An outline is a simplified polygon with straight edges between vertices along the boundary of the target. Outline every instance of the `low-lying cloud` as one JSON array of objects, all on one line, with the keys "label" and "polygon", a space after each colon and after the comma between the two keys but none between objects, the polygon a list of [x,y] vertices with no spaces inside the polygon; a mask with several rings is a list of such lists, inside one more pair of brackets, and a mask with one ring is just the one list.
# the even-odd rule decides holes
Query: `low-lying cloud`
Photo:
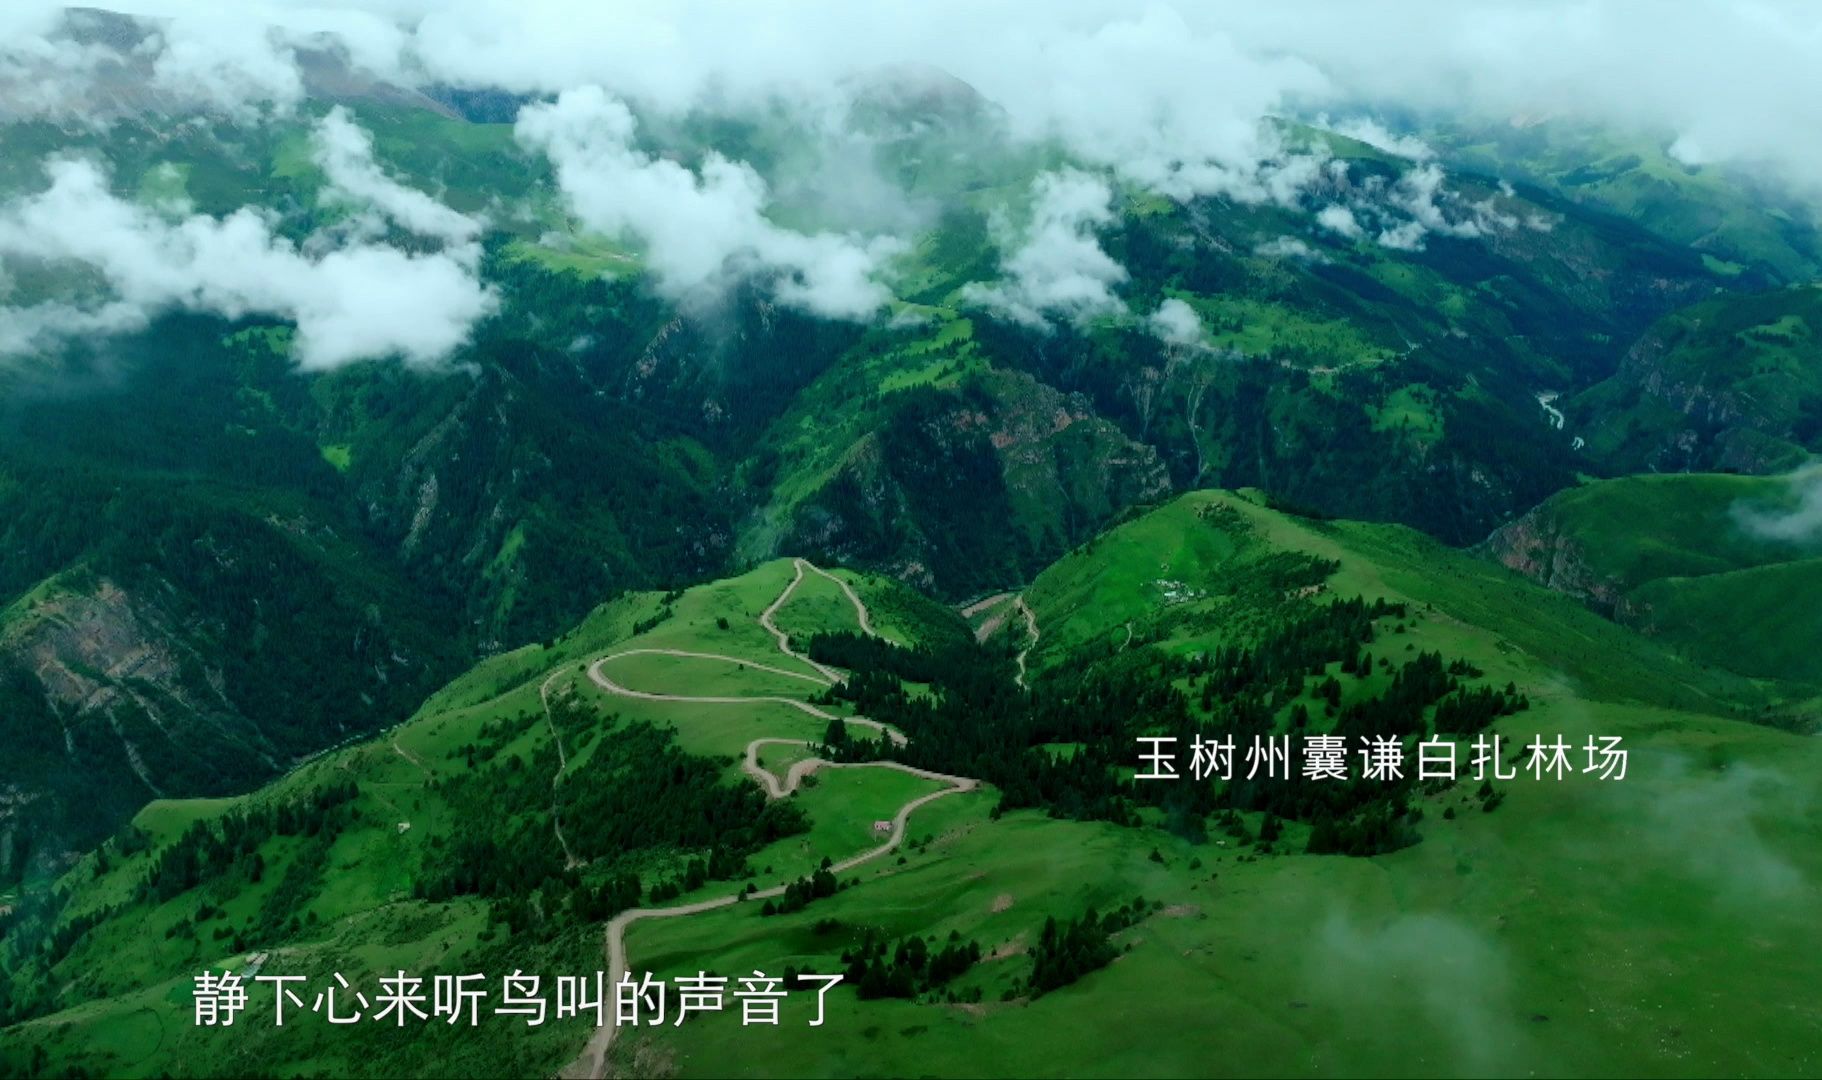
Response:
[{"label": "low-lying cloud", "polygon": [[209,104],[216,109],[242,119],[264,107],[288,113],[302,101],[305,89],[295,53],[277,29],[246,18],[223,18],[181,14],[162,26],[140,51],[153,57],[150,86],[179,100]]},{"label": "low-lying cloud", "polygon": [[1425,162],[1437,157],[1434,149],[1415,135],[1394,133],[1373,117],[1358,116],[1332,120],[1325,113],[1315,119],[1315,126],[1371,146],[1394,156],[1417,162]]},{"label": "low-lying cloud", "polygon": [[[1682,161],[1739,165],[1822,197],[1822,157],[1810,113],[1822,90],[1822,12],[1798,2],[1702,0],[1671,6],[1596,0],[1397,0],[1369,6],[1314,0],[1267,6],[1072,0],[982,5],[959,2],[727,4],[706,0],[584,5],[554,0],[119,0],[119,8],[147,18],[134,30],[40,0],[25,0],[0,13],[0,115],[96,124],[141,106],[155,113],[211,112],[243,121],[300,116],[323,81],[381,79],[404,87],[497,88],[537,98],[518,119],[519,141],[552,160],[566,206],[587,229],[633,240],[660,291],[673,298],[707,298],[749,281],[784,303],[828,318],[871,319],[892,301],[894,261],[926,219],[874,172],[875,139],[849,128],[857,87],[876,86],[887,72],[933,72],[907,98],[949,117],[974,113],[977,148],[1047,163],[1030,223],[1001,226],[1002,277],[966,288],[968,301],[1031,326],[1125,312],[1116,291],[1126,274],[1095,242],[1114,191],[1297,208],[1314,216],[1308,232],[1415,253],[1436,238],[1469,239],[1552,221],[1513,209],[1510,193],[1475,201],[1451,189],[1437,150],[1397,123],[1589,121],[1662,146]],[[355,210],[354,229],[331,253],[298,257],[308,264],[405,259],[377,244],[381,225],[395,226],[445,244],[412,272],[439,275],[449,292],[426,301],[453,321],[489,303],[464,266],[482,224],[385,175],[346,114],[332,112],[315,135],[329,200]],[[781,176],[777,150],[663,153],[651,134],[684,131],[703,118],[798,125],[793,176]],[[1301,118],[1400,158],[1401,176],[1361,175],[1284,126]],[[42,307],[8,338],[41,338],[63,325],[114,319],[98,306]],[[1307,258],[1290,236],[1265,240],[1264,256]],[[951,162],[930,159],[911,165],[940,175]]]},{"label": "low-lying cloud", "polygon": [[1327,257],[1303,240],[1290,236],[1282,235],[1255,246],[1254,253],[1263,257],[1319,262],[1328,262]]},{"label": "low-lying cloud", "polygon": [[[1474,1075],[1511,1073],[1522,1056],[1523,1041],[1514,1022],[1505,952],[1488,936],[1450,916],[1425,914],[1399,916],[1381,925],[1363,924],[1338,912],[1327,919],[1310,942],[1307,977],[1314,990],[1355,1022],[1383,1032],[1388,1024],[1415,1038],[1408,1026],[1414,1018],[1423,1021],[1422,1035],[1438,1040],[1437,1048],[1454,1063],[1450,1071]],[[1378,1010],[1397,1010],[1392,1016]]]},{"label": "low-lying cloud", "polygon": [[99,292],[0,309],[0,351],[18,353],[53,348],[71,335],[131,331],[169,309],[208,312],[228,318],[263,315],[295,322],[294,358],[303,369],[322,370],[364,359],[397,357],[413,365],[442,363],[467,341],[472,327],[495,308],[496,298],[477,278],[478,244],[427,254],[408,253],[370,241],[351,242],[325,251],[307,251],[276,233],[270,214],[246,208],[220,218],[202,214],[167,216],[124,199],[110,191],[104,169],[89,160],[62,157],[48,163],[49,188],[0,209],[0,260],[28,260],[48,267],[79,266],[102,283]]},{"label": "low-lying cloud", "polygon": [[1822,467],[1812,467],[1792,474],[1789,479],[1792,505],[1774,508],[1745,502],[1735,505],[1732,510],[1735,521],[1748,533],[1761,538],[1795,544],[1800,544],[1822,541]]},{"label": "low-lying cloud", "polygon": [[1641,867],[1657,866],[1698,887],[1720,911],[1738,915],[1800,912],[1815,905],[1816,881],[1795,856],[1808,850],[1802,844],[1803,823],[1815,817],[1813,788],[1792,778],[1816,760],[1806,747],[1793,745],[1785,756],[1798,767],[1791,775],[1750,761],[1730,761],[1718,767],[1707,767],[1687,754],[1675,752],[1633,753],[1634,779],[1602,789],[1609,805],[1602,812],[1613,820],[1635,823],[1631,831]]},{"label": "low-lying cloud", "polygon": [[1155,336],[1166,344],[1181,347],[1197,346],[1203,344],[1205,330],[1201,318],[1192,306],[1179,298],[1167,298],[1161,302],[1158,308],[1148,319],[1148,327]]},{"label": "low-lying cloud", "polygon": [[1101,248],[1096,231],[1113,223],[1112,190],[1104,179],[1076,170],[1042,174],[1033,184],[1030,220],[1021,233],[1001,217],[994,224],[1002,250],[1002,279],[991,284],[971,283],[962,290],[963,303],[984,307],[1005,318],[1036,328],[1049,328],[1052,315],[1079,322],[1099,316],[1123,314],[1128,310],[1113,288],[1127,280],[1127,271]]},{"label": "low-lying cloud", "polygon": [[1364,230],[1353,212],[1346,206],[1338,204],[1331,204],[1322,208],[1316,215],[1316,224],[1320,227],[1348,239],[1355,239],[1363,235]]},{"label": "low-lying cloud", "polygon": [[325,204],[349,206],[370,212],[410,232],[454,245],[468,245],[478,240],[484,223],[454,210],[426,193],[405,185],[386,174],[375,161],[372,137],[355,123],[346,109],[337,105],[319,122],[314,134],[315,159],[328,181],[320,196]]},{"label": "low-lying cloud", "polygon": [[[272,0],[116,0],[119,9],[166,18],[153,54],[169,86],[220,100],[293,101],[296,48],[332,40],[358,67],[384,77],[554,94],[583,85],[601,85],[617,96],[668,111],[826,97],[848,76],[897,64],[923,64],[952,73],[1003,106],[1020,136],[1058,139],[1083,159],[1162,189],[1261,194],[1277,147],[1261,119],[1295,110],[1343,114],[1362,101],[1404,111],[1469,113],[1497,123],[1516,117],[1560,116],[1655,133],[1685,162],[1757,165],[1815,189],[1822,186],[1822,149],[1813,138],[1813,101],[1822,96],[1822,12],[1799,0],[1699,0],[1673,5],[1606,0],[1396,0],[1368,6],[1321,0],[1250,6],[1075,0],[983,5],[941,0],[918,4],[735,5],[692,0],[665,3],[580,5],[554,0],[325,0],[292,4]],[[0,69],[25,60],[66,68],[79,46],[50,26],[58,7],[46,0],[25,0],[8,13]],[[1412,160],[1424,160],[1423,145],[1375,120],[1342,119],[1335,128]]]},{"label": "low-lying cloud", "polygon": [[776,225],[766,217],[767,184],[751,166],[710,151],[696,170],[640,150],[633,144],[637,123],[630,109],[598,86],[567,90],[553,102],[530,105],[521,111],[515,130],[521,143],[549,155],[568,206],[585,227],[604,234],[637,238],[661,290],[681,299],[714,294],[745,278],[764,278],[780,301],[826,317],[857,319],[873,315],[892,297],[882,278],[886,260],[901,249],[897,240],[825,233],[803,234]]}]

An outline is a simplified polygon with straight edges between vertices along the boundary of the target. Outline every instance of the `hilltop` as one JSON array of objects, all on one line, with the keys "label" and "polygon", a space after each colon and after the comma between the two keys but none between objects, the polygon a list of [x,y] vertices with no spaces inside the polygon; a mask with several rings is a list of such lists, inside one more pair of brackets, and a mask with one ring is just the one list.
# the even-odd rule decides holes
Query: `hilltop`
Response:
[{"label": "hilltop", "polygon": [[[158,802],[11,919],[6,957],[12,1061],[147,1075],[204,1056],[237,1070],[280,1055],[304,1068],[553,1072],[582,1053],[585,1027],[433,1024],[408,1041],[376,1028],[269,1027],[260,1004],[231,1032],[182,1023],[190,977],[203,966],[369,979],[390,970],[593,971],[617,933],[632,971],[840,970],[869,941],[888,945],[882,969],[831,993],[829,1025],[811,1040],[793,1028],[728,1030],[725,1016],[614,1041],[615,1067],[723,1075],[759,1059],[782,1071],[1060,1072],[1195,1069],[1210,1048],[1256,1071],[1318,1073],[1336,1060],[1295,1051],[1320,1032],[1351,1032],[1350,1062],[1403,1062],[1413,1016],[1430,1025],[1437,1070],[1514,1070],[1545,1059],[1579,1071],[1649,1071],[1677,1059],[1713,1072],[1798,1059],[1815,1032],[1797,1013],[1757,1011],[1750,1043],[1697,1023],[1713,1001],[1800,993],[1816,974],[1802,949],[1816,876],[1813,741],[1751,721],[1774,689],[1691,663],[1566,598],[1404,528],[1290,515],[1250,493],[1197,492],[1135,515],[1047,567],[1025,591],[958,614],[887,578],[778,560],[726,581],[614,600],[550,642],[487,659],[383,737],[329,753],[276,783],[237,800]],[[1476,700],[1508,746],[1538,733],[1621,735],[1632,752],[1629,779],[1402,787],[1327,811],[1314,789],[1131,782],[1135,735],[1263,723],[1267,730],[1345,730],[1371,716],[1396,717],[1425,670],[1446,681],[1415,701],[1424,728]],[[1101,912],[1113,962],[1058,985],[1032,982],[1045,917],[1067,922]],[[892,989],[891,946],[916,937],[980,947],[957,973]],[[817,755],[844,762],[893,759],[988,784],[935,799],[951,782],[887,768],[801,769]],[[1192,1048],[1164,1037],[1215,1001],[1248,1016]],[[761,909],[830,860],[834,891],[773,914]],[[1701,984],[1662,978],[1651,960],[1665,947],[1702,958]],[[1758,928],[1752,950],[1723,944],[1716,926],[1749,914]],[[1116,1039],[1099,1020],[1113,1001],[1137,1002]],[[883,850],[873,824],[917,803]],[[691,913],[630,923],[609,917],[638,907]],[[910,737],[895,749],[856,709]],[[1397,1010],[1407,1029],[1388,1035],[1379,1010]],[[1303,656],[1289,685],[1275,657]],[[768,799],[754,769],[791,794]],[[1482,1036],[1458,1040],[1464,1015]]]},{"label": "hilltop", "polygon": [[[280,242],[305,246],[364,227],[359,209],[336,199],[319,140],[330,110],[370,138],[378,172],[479,222],[480,271],[499,307],[445,369],[365,363],[299,375],[299,333],[282,319],[165,313],[137,332],[64,344],[0,366],[0,498],[13,559],[0,572],[1,664],[23,755],[0,769],[12,797],[0,815],[0,881],[46,881],[150,798],[241,792],[326,747],[399,721],[432,686],[486,654],[549,638],[603,596],[701,581],[789,550],[883,571],[952,600],[1024,581],[1123,511],[1200,485],[1255,486],[1322,512],[1413,524],[1451,542],[1472,542],[1573,479],[1572,432],[1554,429],[1535,398],[1610,375],[1625,342],[1674,305],[1735,283],[1689,251],[1606,213],[1464,174],[1458,197],[1555,224],[1400,250],[1307,228],[1302,208],[1161,199],[1134,188],[1113,189],[1104,245],[1131,273],[1122,311],[1061,326],[1030,326],[970,300],[1011,255],[1053,154],[999,146],[992,107],[930,76],[859,84],[853,123],[875,146],[882,176],[934,207],[894,265],[891,316],[864,328],[782,306],[754,281],[707,307],[663,296],[637,243],[590,231],[555,191],[552,164],[515,137],[516,99],[396,93],[340,80],[309,50],[305,100],[295,114],[250,123],[215,115],[170,124],[166,104],[114,101],[109,125],[75,128],[32,117],[0,127],[0,193],[26,199],[45,189],[44,161],[70,155],[99,164],[109,192],[139,212],[207,221],[255,210]],[[682,159],[742,150],[777,167],[778,219],[809,229],[842,225],[791,169],[792,126],[657,124],[652,133]],[[1324,150],[1370,185],[1392,184],[1411,167],[1362,143],[1323,134]],[[86,287],[81,273],[23,274],[16,301],[63,302]],[[127,664],[84,661],[59,627],[93,617]],[[1169,301],[1202,328],[1196,340],[1161,342],[1144,316]],[[326,710],[311,689],[347,704]]]},{"label": "hilltop", "polygon": [[1615,374],[1571,400],[1564,411],[1579,429],[1588,431],[1588,452],[1616,471],[1722,471],[1761,474],[1794,468],[1822,449],[1822,379],[1816,363],[1822,329],[1822,287],[1809,283],[1757,293],[1719,295],[1668,315],[1652,326],[1628,351]]},{"label": "hilltop", "polygon": [[1595,482],[1563,493],[1492,535],[1485,550],[1504,565],[1659,639],[1703,664],[1756,677],[1794,680],[1814,686],[1822,681],[1817,621],[1796,607],[1813,590],[1822,567],[1817,544],[1798,533],[1780,533],[1774,523],[1796,514],[1810,479],[1806,472],[1788,476],[1760,477],[1708,474],[1631,477]]}]

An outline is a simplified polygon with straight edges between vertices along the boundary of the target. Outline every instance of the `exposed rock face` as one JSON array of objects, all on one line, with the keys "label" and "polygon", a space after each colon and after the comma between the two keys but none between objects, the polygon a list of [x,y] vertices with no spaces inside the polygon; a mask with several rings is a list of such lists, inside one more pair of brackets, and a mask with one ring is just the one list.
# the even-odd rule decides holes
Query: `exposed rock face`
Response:
[{"label": "exposed rock face", "polygon": [[1721,296],[1692,305],[1657,322],[1628,350],[1613,377],[1580,397],[1573,407],[1593,435],[1590,441],[1617,471],[1720,471],[1762,474],[1790,469],[1804,460],[1822,435],[1822,370],[1816,336],[1822,324],[1822,294],[1810,286],[1757,294]]},{"label": "exposed rock face", "polygon": [[[79,51],[90,78],[70,78],[68,55],[26,55],[0,85],[0,119],[28,119],[40,116],[85,122],[151,116],[183,116],[202,111],[209,104],[207,92],[163,82],[155,78],[157,63],[168,47],[169,19],[71,7],[62,13],[60,24],[49,31],[49,41]],[[390,83],[359,68],[340,44],[325,36],[289,35],[276,46],[296,59],[300,80],[299,93],[321,101],[371,104],[431,111],[448,117],[456,114],[449,105],[415,89]]]},{"label": "exposed rock face", "polygon": [[[42,603],[14,636],[7,651],[35,675],[52,707],[73,724],[107,722],[120,740],[136,776],[154,796],[164,796],[163,787],[149,769],[138,744],[119,719],[120,709],[139,713],[166,739],[197,717],[233,708],[221,693],[220,672],[209,670],[167,617],[104,578],[90,592],[65,593]],[[201,679],[189,686],[182,670],[186,660]]]},{"label": "exposed rock face", "polygon": [[[1738,436],[1741,429],[1763,428],[1773,421],[1763,406],[1704,366],[1678,363],[1674,352],[1682,341],[1701,330],[1701,320],[1693,317],[1686,325],[1674,322],[1653,328],[1627,352],[1614,378],[1616,384],[1629,387],[1641,400],[1681,415],[1683,419],[1674,427],[1664,431],[1656,446],[1649,448],[1647,465],[1662,472],[1729,466],[1740,471],[1761,472],[1767,463],[1756,460]],[[1734,448],[1731,454],[1723,452],[1723,443]],[[1722,466],[1723,456],[1734,460]]]},{"label": "exposed rock face", "polygon": [[[235,593],[252,614],[244,623],[195,606],[170,580],[147,575],[131,586],[78,569],[59,576],[5,610],[0,633],[0,861],[0,880],[19,875],[29,861],[54,872],[70,854],[107,836],[149,799],[225,794],[247,790],[340,738],[370,730],[421,692],[425,660],[388,630],[376,613],[346,607],[333,617],[319,609],[298,615],[311,620],[321,652],[301,656],[284,644],[283,594]],[[229,563],[249,553],[224,549],[216,557]],[[341,705],[322,709],[315,697],[327,694]]]},{"label": "exposed rock face", "polygon": [[1171,490],[1168,472],[1155,449],[1127,438],[1112,422],[1095,415],[1085,397],[1063,393],[1022,374],[996,372],[978,377],[959,392],[909,392],[881,430],[868,434],[851,448],[834,476],[798,510],[784,546],[821,553],[832,560],[875,564],[918,586],[955,594],[1016,582],[1099,527],[1125,507],[1163,497]]},{"label": "exposed rock face", "polygon": [[[19,839],[0,844],[0,858],[9,863],[32,858],[54,868],[70,846],[81,846],[145,800],[190,791],[194,779],[179,765],[187,749],[219,739],[233,711],[221,692],[221,672],[204,664],[174,617],[109,580],[100,579],[70,588],[56,588],[12,611],[0,641],[0,662],[7,676],[0,708],[6,710],[8,753],[0,763],[0,840],[18,833]],[[221,751],[249,756],[247,773],[273,770],[274,761],[238,737]],[[3,866],[0,873],[19,874],[24,866]],[[199,738],[198,725],[212,729]]]},{"label": "exposed rock face", "polygon": [[1541,585],[1579,600],[1611,617],[1623,618],[1631,614],[1621,583],[1602,577],[1591,568],[1579,541],[1561,529],[1547,505],[1535,509],[1495,531],[1484,544],[1484,551],[1502,564]]}]

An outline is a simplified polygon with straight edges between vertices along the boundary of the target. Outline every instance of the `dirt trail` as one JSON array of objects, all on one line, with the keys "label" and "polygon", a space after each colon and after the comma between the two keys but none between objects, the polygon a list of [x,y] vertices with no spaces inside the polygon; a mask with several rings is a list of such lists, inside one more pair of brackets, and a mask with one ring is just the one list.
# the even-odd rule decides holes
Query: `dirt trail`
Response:
[{"label": "dirt trail", "polygon": [[1007,599],[1012,594],[1005,592],[1001,592],[981,599],[961,609],[960,613],[963,618],[971,618],[990,607]]},{"label": "dirt trail", "polygon": [[1028,638],[1027,646],[1016,655],[1018,671],[1015,681],[1020,688],[1026,688],[1027,656],[1040,638],[1040,634],[1035,616],[1021,595],[1014,599],[1015,608],[1022,614],[1025,621]]},{"label": "dirt trail", "polygon": [[430,772],[417,757],[407,750],[398,740],[395,732],[390,739],[390,745],[395,752],[414,766],[427,777],[431,776]]},{"label": "dirt trail", "polygon": [[[804,701],[774,696],[742,697],[673,695],[634,690],[615,682],[601,671],[603,665],[621,656],[653,653],[731,662],[824,685],[846,680],[844,675],[791,649],[789,637],[777,628],[771,619],[805,577],[806,569],[837,582],[855,606],[859,628],[869,636],[877,636],[864,603],[846,582],[801,559],[794,559],[795,577],[757,619],[773,637],[782,653],[822,672],[827,681],[734,657],[669,649],[634,649],[598,658],[585,668],[589,679],[609,693],[645,700],[702,703],[750,704],[763,701],[788,705],[827,721],[838,717]],[[938,798],[979,789],[979,780],[934,772],[891,761],[837,763],[814,757],[792,763],[783,780],[759,764],[759,751],[764,745],[815,745],[807,740],[763,736],[748,743],[741,768],[775,799],[786,798],[800,787],[805,777],[820,769],[887,768],[950,785],[905,803],[893,819],[891,836],[881,845],[831,865],[836,875],[892,852],[903,842],[911,813]],[[624,932],[632,923],[647,919],[683,917],[740,903],[742,894],[738,893],[666,908],[641,908],[622,912],[609,921],[604,932],[610,987],[629,972]],[[564,1071],[565,1076],[605,1077],[608,1055],[618,1030],[611,1022],[597,1029],[579,1058]],[[878,721],[853,716],[840,719],[880,731],[901,747],[907,742],[903,733]],[[744,894],[747,901],[761,901],[783,895],[784,885]],[[1035,643],[1037,626],[1026,609],[1028,626]]]},{"label": "dirt trail", "polygon": [[557,790],[567,769],[567,756],[564,744],[554,722],[554,716],[550,706],[549,691],[552,682],[567,672],[561,667],[540,683],[539,694],[545,718],[559,756],[559,766],[551,781],[552,801],[551,809],[554,834],[564,852],[567,869],[586,865],[584,861],[577,859],[568,845],[562,826]]},{"label": "dirt trail", "polygon": [[742,768],[749,775],[766,788],[770,798],[777,799],[789,796],[800,787],[804,777],[822,769],[886,768],[927,779],[948,783],[963,790],[971,790],[979,784],[975,780],[927,770],[894,761],[857,762],[834,762],[816,757],[798,760],[790,766],[782,784],[776,774],[765,768],[758,760],[759,749],[767,745],[816,746],[813,741],[772,737],[756,739],[748,744]]},{"label": "dirt trail", "polygon": [[800,568],[806,568],[830,581],[834,582],[843,592],[856,610],[857,622],[862,633],[870,637],[879,636],[871,624],[869,610],[853,588],[845,580],[802,559],[795,559],[795,564]]},{"label": "dirt trail", "polygon": [[800,558],[793,560],[794,578],[761,614],[758,620],[761,626],[773,636],[780,651],[786,655],[809,666],[822,674],[828,683],[845,682],[845,676],[836,669],[823,665],[792,649],[789,636],[777,627],[773,620],[776,613],[787,601],[804,579],[807,562]]},{"label": "dirt trail", "polygon": [[596,663],[638,655],[660,655],[687,658],[731,662],[738,666],[812,683],[824,687],[830,686],[830,680],[800,672],[795,672],[745,659],[703,652],[664,648],[640,648],[623,651],[600,659]]},{"label": "dirt trail", "polygon": [[[740,663],[756,668],[764,667],[735,657],[661,649],[638,649],[602,657],[589,664],[587,671],[588,677],[599,687],[615,695],[645,700],[690,703],[738,704],[771,703],[793,707],[821,720],[843,719],[848,723],[867,727],[885,735],[898,745],[905,745],[906,739],[903,734],[889,725],[861,716],[840,716],[798,699],[767,695],[753,696],[735,696],[679,695],[635,690],[618,683],[601,671],[603,665],[621,657],[643,653],[658,653]],[[777,669],[763,668],[781,674],[791,674]]]},{"label": "dirt trail", "polygon": [[1539,392],[1534,395],[1535,399],[1546,415],[1548,425],[1557,430],[1563,429],[1567,418],[1553,403],[1560,397],[1557,392]]}]

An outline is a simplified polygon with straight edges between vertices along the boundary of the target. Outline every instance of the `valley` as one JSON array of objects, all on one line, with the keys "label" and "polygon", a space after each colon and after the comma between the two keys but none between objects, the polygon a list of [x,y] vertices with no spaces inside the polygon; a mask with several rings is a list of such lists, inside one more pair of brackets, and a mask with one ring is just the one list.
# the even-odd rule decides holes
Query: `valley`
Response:
[{"label": "valley", "polygon": [[[139,1],[118,12],[23,0],[0,11],[0,1076],[1807,1076],[1822,1073],[1814,920],[1822,894],[1822,189],[1812,135],[1822,24],[1803,4],[1435,3],[844,5]],[[778,1023],[748,1022],[749,994],[683,1009],[686,985],[777,981]],[[676,992],[663,1022],[613,1022],[654,986]],[[415,977],[428,993],[411,1009],[389,991]],[[197,982],[233,971],[244,1001]]]},{"label": "valley", "polygon": [[[45,976],[60,1006],[9,1031],[58,1059],[106,1071],[155,1072],[176,1053],[282,1054],[330,1068],[356,1054],[411,1068],[398,1045],[263,1021],[255,1000],[241,1030],[185,1029],[153,1044],[97,1040],[151,1000],[186,987],[193,968],[237,965],[224,945],[266,954],[265,972],[550,964],[546,971],[773,971],[786,963],[826,969],[857,934],[960,936],[991,954],[951,984],[908,1000],[866,1001],[838,988],[825,1029],[723,1029],[724,1016],[660,1030],[607,1028],[432,1025],[408,1052],[598,1075],[603,1069],[715,1074],[761,1059],[787,1070],[863,1071],[914,1057],[936,1071],[1123,1071],[1151,1059],[1167,1070],[1194,1069],[1190,1059],[1144,1058],[1207,1000],[1159,997],[1165,985],[1212,985],[1220,999],[1288,1012],[1215,1039],[1250,1070],[1317,1072],[1325,1062],[1291,1050],[1338,1024],[1364,1038],[1349,1051],[1401,1060],[1403,1039],[1374,1038],[1348,982],[1390,964],[1419,980],[1397,1015],[1439,1025],[1435,1071],[1541,1063],[1540,1024],[1565,1069],[1763,1067],[1738,1040],[1703,1038],[1697,1018],[1736,986],[1807,977],[1799,960],[1766,968],[1770,952],[1722,947],[1713,927],[1751,912],[1766,950],[1799,929],[1813,886],[1812,738],[1752,722],[1762,688],[1684,662],[1574,603],[1400,528],[1304,520],[1269,510],[1254,496],[1205,492],[1142,515],[1046,569],[1025,593],[1041,638],[1008,620],[982,657],[1011,688],[1023,648],[1038,688],[1069,667],[1092,674],[1172,666],[1355,594],[1403,606],[1395,632],[1387,616],[1371,648],[1393,658],[1432,649],[1469,661],[1488,683],[1516,682],[1532,705],[1497,729],[1515,743],[1539,731],[1623,735],[1637,774],[1623,783],[1507,781],[1497,811],[1462,787],[1412,793],[1410,844],[1371,860],[1307,854],[1311,824],[1283,818],[1278,839],[1261,840],[1264,814],[1245,810],[1201,839],[1179,832],[1155,791],[1124,781],[1134,820],[1006,807],[1008,793],[968,778],[887,757],[888,769],[814,762],[832,716],[856,738],[880,733],[840,699],[812,705],[828,675],[854,677],[818,656],[818,633],[861,633],[860,613],[901,652],[939,642],[974,649],[959,620],[883,578],[832,571],[854,599],[803,560],[776,560],[739,579],[607,605],[551,645],[503,654],[453,683],[392,736],[325,755],[270,790],[230,802],[152,805],[131,832],[71,871],[60,916],[91,926]],[[697,877],[720,848],[659,847],[631,862],[587,837],[608,819],[576,786],[609,784],[608,748],[648,722],[714,766],[703,779],[801,809],[809,832],[749,839],[730,884]],[[354,799],[314,872],[282,835],[258,849],[267,871],[249,882],[244,858],[214,867],[167,900],[135,884],[195,827],[279,804],[352,779]],[[1156,911],[1114,937],[1121,960],[1067,988],[1031,1001],[1018,986],[1037,921],[1125,903],[1140,894]],[[478,894],[424,892],[476,829],[500,838],[499,858],[534,861]],[[1640,948],[1665,936],[1705,955],[1705,990],[1659,979]],[[759,909],[825,858],[844,887],[794,914],[763,915]],[[521,785],[504,804],[462,792],[524,768],[552,773],[570,858],[552,837],[548,785]],[[125,971],[89,967],[120,936],[167,941],[148,966]],[[1116,997],[1148,1002],[1126,1041],[1076,1014]],[[261,926],[275,878],[309,918],[294,931]],[[1320,559],[1315,590],[1270,584],[1294,559]],[[1797,1045],[1804,1021],[1764,1013],[1764,1045]],[[1343,705],[1383,692],[1388,675],[1341,676]],[[644,893],[677,881],[675,897],[641,905],[622,887],[634,865]],[[1039,765],[1064,738],[1034,729],[1020,759]],[[1474,1014],[1486,1041],[1449,1042],[1463,1009]],[[582,916],[595,889],[623,908],[601,923]],[[1097,1041],[1016,1038],[1036,1026]],[[1174,677],[1196,717],[1196,677]],[[389,946],[348,951],[383,926]],[[520,912],[511,898],[528,885],[541,901]],[[1643,1010],[1662,1017],[1659,1028],[1624,1021]],[[198,899],[222,914],[191,924]],[[1115,731],[1146,723],[1143,711],[1115,720]],[[1161,580],[1183,598],[1159,607]],[[919,750],[915,726],[898,754]],[[933,715],[926,738],[947,738]]]}]

